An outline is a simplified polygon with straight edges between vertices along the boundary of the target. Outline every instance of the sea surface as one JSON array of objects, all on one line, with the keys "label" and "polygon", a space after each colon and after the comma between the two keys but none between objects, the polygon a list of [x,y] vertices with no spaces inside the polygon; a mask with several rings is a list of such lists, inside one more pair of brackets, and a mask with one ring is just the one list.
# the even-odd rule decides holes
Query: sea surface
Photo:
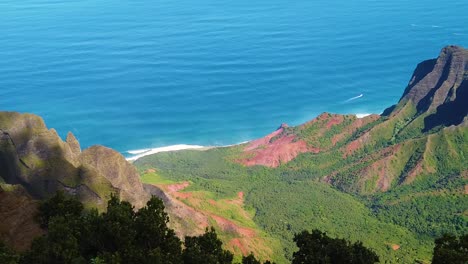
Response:
[{"label": "sea surface", "polygon": [[406,86],[417,63],[437,56],[443,46],[453,44],[468,47],[468,0],[411,0],[255,0],[197,0],[0,0],[0,110],[37,113],[63,137],[71,130],[77,137],[83,148],[95,144],[110,146],[129,156],[129,151],[183,144],[208,146],[234,144],[260,137],[274,130],[283,122],[296,125],[311,119],[322,112],[351,113],[380,113],[387,107],[397,102]]}]

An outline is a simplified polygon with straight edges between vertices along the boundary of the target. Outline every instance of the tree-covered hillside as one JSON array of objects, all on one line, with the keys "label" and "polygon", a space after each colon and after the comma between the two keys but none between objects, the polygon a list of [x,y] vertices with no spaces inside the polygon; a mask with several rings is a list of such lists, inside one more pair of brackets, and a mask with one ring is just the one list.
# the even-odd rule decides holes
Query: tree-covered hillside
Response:
[{"label": "tree-covered hillside", "polygon": [[[253,212],[252,221],[264,232],[281,241],[284,257],[291,259],[295,246],[291,242],[294,233],[303,229],[318,228],[336,236],[344,237],[353,241],[361,240],[367,246],[373,249],[387,262],[430,262],[433,239],[445,233],[461,235],[468,233],[468,202],[466,198],[468,185],[468,104],[468,51],[460,47],[450,46],[443,49],[438,59],[431,60],[418,65],[400,101],[382,114],[358,118],[353,115],[338,115],[325,113],[310,122],[294,127],[283,125],[276,131],[265,137],[242,145],[205,151],[183,151],[172,153],[161,153],[139,159],[135,163],[142,174],[152,170],[162,179],[178,182],[190,181],[190,186],[182,191],[188,193],[209,192],[213,200],[233,199],[240,191],[245,197],[243,209]],[[176,198],[190,207],[194,203],[188,198]],[[149,182],[161,186],[162,182]]]}]

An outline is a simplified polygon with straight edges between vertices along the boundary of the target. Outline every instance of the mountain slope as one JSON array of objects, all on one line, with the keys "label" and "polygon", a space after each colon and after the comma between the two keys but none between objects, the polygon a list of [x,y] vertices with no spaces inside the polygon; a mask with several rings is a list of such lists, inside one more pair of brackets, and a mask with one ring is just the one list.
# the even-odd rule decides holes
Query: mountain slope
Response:
[{"label": "mountain slope", "polygon": [[111,192],[119,193],[122,198],[131,202],[137,207],[141,207],[149,197],[143,189],[138,173],[132,165],[125,161],[124,157],[117,152],[101,146],[95,146],[81,152],[79,144],[73,134],[69,133],[66,142],[62,141],[55,130],[47,128],[40,117],[29,114],[21,114],[9,112],[0,112],[0,176],[7,184],[21,184],[34,198],[43,198],[53,194],[57,190],[61,189],[76,195],[84,202],[102,208]]},{"label": "mountain slope", "polygon": [[237,258],[252,251],[261,258],[286,263],[296,248],[292,241],[293,234],[303,230],[317,228],[336,236],[354,241],[361,240],[365,246],[374,249],[383,261],[411,263],[418,261],[426,264],[431,258],[433,238],[443,233],[464,234],[468,232],[468,164],[466,156],[468,152],[467,104],[468,52],[460,47],[450,46],[443,49],[439,58],[426,61],[418,65],[400,101],[382,114],[358,118],[354,115],[340,115],[325,113],[310,122],[294,127],[283,124],[279,129],[263,138],[242,145],[199,151],[192,150],[157,154],[139,159],[134,163],[138,170],[118,153],[102,146],[95,146],[82,151],[76,138],[70,132],[64,142],[54,130],[47,128],[41,118],[34,115],[0,111],[0,216],[4,219],[0,224],[0,237],[19,250],[27,248],[33,237],[42,232],[34,222],[37,200],[46,198],[59,189],[75,195],[89,207],[97,207],[102,210],[111,192],[141,208],[151,194],[161,197],[171,218],[171,224],[179,236],[200,234],[206,226],[215,226],[226,246],[237,254]]},{"label": "mountain slope", "polygon": [[[333,235],[363,241],[365,245],[376,250],[384,261],[394,262],[398,259],[404,262],[429,261],[433,238],[445,232],[463,234],[468,232],[468,202],[466,198],[468,186],[468,164],[466,156],[468,152],[467,105],[468,51],[460,47],[450,46],[442,50],[439,57],[419,64],[398,104],[389,108],[381,115],[373,115],[361,118],[351,115],[340,115],[325,113],[310,122],[294,127],[283,125],[277,130],[263,138],[242,145],[205,151],[183,151],[175,153],[161,153],[139,159],[134,163],[141,171],[154,170],[165,180],[191,181],[190,190],[215,193],[219,200],[233,197],[240,191],[246,196],[244,206],[255,211],[254,222],[266,232],[281,241],[284,249],[283,254],[289,259],[295,247],[291,242],[292,234],[303,229],[319,228]],[[178,198],[189,207],[190,202]]]}]

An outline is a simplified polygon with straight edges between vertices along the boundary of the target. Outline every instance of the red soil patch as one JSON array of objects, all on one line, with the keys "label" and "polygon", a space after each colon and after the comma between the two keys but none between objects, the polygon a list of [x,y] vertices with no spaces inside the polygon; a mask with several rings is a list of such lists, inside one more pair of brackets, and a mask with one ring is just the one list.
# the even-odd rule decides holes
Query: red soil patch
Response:
[{"label": "red soil patch", "polygon": [[[307,152],[318,153],[325,150],[321,148],[312,146],[301,139],[299,140],[293,135],[288,135],[284,133],[287,125],[283,124],[280,128],[274,132],[262,138],[250,142],[244,149],[244,156],[236,161],[246,166],[262,165],[269,167],[277,167],[283,163],[287,163],[302,153]],[[340,115],[334,115],[327,113],[323,113],[316,118],[299,126],[298,129],[304,129],[318,122],[321,127],[315,136],[319,136],[334,126],[343,123],[346,116]],[[332,143],[333,147],[339,141],[344,139],[345,137],[359,128],[379,118],[379,115],[371,115],[363,118],[355,119],[351,125],[343,129],[343,132],[332,138]],[[345,151],[345,156],[360,148],[363,140],[351,142],[347,147]]]},{"label": "red soil patch", "polygon": [[166,185],[164,186],[167,191],[167,192],[172,193],[180,191],[188,187],[191,184],[188,182],[184,182],[182,183]]},{"label": "red soil patch", "polygon": [[345,138],[345,136],[342,132],[341,134],[338,134],[334,136],[331,140],[332,144],[332,146],[336,146],[336,142],[337,143]]},{"label": "red soil patch", "polygon": [[409,184],[413,182],[417,176],[421,174],[423,172],[422,161],[421,159],[413,169],[411,169],[406,178],[404,182],[405,184]]},{"label": "red soil patch", "polygon": [[345,155],[346,156],[353,153],[354,152],[359,149],[362,145],[362,144],[359,139],[358,139],[351,142],[346,146],[346,150]]},{"label": "red soil patch", "polygon": [[[259,148],[254,148],[250,145],[245,149],[245,153],[250,156],[251,155],[253,157],[241,159],[240,163],[247,166],[261,165],[269,167],[278,167],[282,163],[286,163],[290,161],[294,158],[301,153],[308,152],[318,152],[319,150],[315,148],[309,148],[306,143],[307,142],[301,140],[294,142],[295,136],[291,135],[292,136],[287,136],[281,137],[273,142],[264,145],[260,145]],[[257,142],[254,144],[257,145]]]},{"label": "red soil patch", "polygon": [[227,201],[227,203],[240,206],[243,206],[244,201],[243,197],[244,199],[244,193],[242,192],[238,192],[237,197],[238,198],[232,199]]},{"label": "red soil patch", "polygon": [[468,185],[465,185],[464,188],[464,194],[468,195]]},{"label": "red soil patch", "polygon": [[223,217],[212,214],[210,214],[210,215],[216,222],[221,229],[225,232],[235,233],[242,237],[254,237],[256,234],[255,230],[247,228],[240,227],[233,222]]},{"label": "red soil patch", "polygon": [[341,124],[343,122],[344,118],[342,115],[334,115],[329,121],[326,125],[326,128],[329,129],[333,126],[336,125]]},{"label": "red soil patch", "polygon": [[337,116],[339,115],[334,115],[327,113],[322,113],[317,117],[303,124],[299,125],[298,129],[299,128],[302,129],[306,129],[310,126],[318,122],[322,122],[322,123],[326,121],[331,117]]},{"label": "red soil patch", "polygon": [[173,193],[174,197],[176,197],[182,199],[187,199],[192,197],[192,193],[186,192],[188,193]]},{"label": "red soil patch", "polygon": [[[236,161],[246,166],[262,165],[269,167],[277,167],[282,163],[286,163],[295,158],[298,154],[306,152],[319,152],[320,149],[308,147],[305,141],[301,140],[295,141],[295,135],[281,135],[287,126],[286,124],[282,124],[280,128],[274,132],[262,138],[250,142],[244,149],[244,157]],[[277,137],[278,138],[272,142],[273,137]]]},{"label": "red soil patch", "polygon": [[245,256],[249,254],[249,251],[247,247],[241,242],[239,238],[234,238],[236,239],[232,239],[229,243],[230,246],[234,248],[235,247],[239,249],[242,253]]},{"label": "red soil patch", "polygon": [[[375,115],[371,115],[361,118],[356,118],[350,125],[343,129],[343,131],[332,138],[332,142],[333,146],[335,146],[337,142],[341,141],[342,140],[347,136],[349,136],[353,133],[358,129],[368,124],[377,120],[381,116],[373,114]],[[351,149],[353,152],[355,149],[354,150]]]},{"label": "red soil patch", "polygon": [[367,180],[371,178],[377,173],[378,177],[376,186],[377,190],[386,191],[390,188],[391,183],[396,176],[392,171],[390,166],[392,158],[393,158],[394,154],[398,152],[402,145],[397,145],[386,148],[379,152],[381,158],[367,167],[361,171],[361,175],[363,175],[363,180]]},{"label": "red soil patch", "polygon": [[[375,115],[370,115],[362,118],[358,118],[348,127],[341,133],[335,136],[332,140],[332,142],[336,142],[334,144],[343,138],[344,138],[345,134],[349,134],[353,133],[358,129],[370,123],[375,121],[380,118],[380,117],[381,116],[373,114]],[[344,157],[345,157],[353,153],[357,150],[361,148],[366,142],[368,142],[370,136],[368,132],[365,132],[364,134],[355,140],[349,143],[346,147],[344,153]]]},{"label": "red soil patch", "polygon": [[215,205],[216,205],[216,201],[215,201],[211,199],[207,201],[210,203],[208,204]]},{"label": "red soil patch", "polygon": [[[385,170],[385,166],[381,166],[380,170],[379,171],[378,177],[377,188],[384,191],[388,190],[388,189],[390,185],[389,180],[388,182],[388,177],[386,177]],[[375,166],[376,165],[372,166],[375,167]]]},{"label": "red soil patch", "polygon": [[395,251],[400,249],[400,245],[394,244],[391,245],[392,250],[394,250]]},{"label": "red soil patch", "polygon": [[269,144],[269,143],[272,138],[277,136],[281,134],[287,125],[283,124],[280,128],[272,133],[271,133],[264,137],[253,141],[249,143],[247,147],[244,148],[244,151],[250,151],[255,149],[261,146]]}]

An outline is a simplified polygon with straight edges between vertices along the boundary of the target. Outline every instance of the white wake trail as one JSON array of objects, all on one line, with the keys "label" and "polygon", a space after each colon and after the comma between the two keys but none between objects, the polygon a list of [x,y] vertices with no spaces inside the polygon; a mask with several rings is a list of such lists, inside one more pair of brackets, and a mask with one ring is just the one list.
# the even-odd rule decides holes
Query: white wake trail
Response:
[{"label": "white wake trail", "polygon": [[360,98],[364,96],[365,95],[361,94],[360,95],[353,97],[345,101],[345,102],[349,102]]}]

